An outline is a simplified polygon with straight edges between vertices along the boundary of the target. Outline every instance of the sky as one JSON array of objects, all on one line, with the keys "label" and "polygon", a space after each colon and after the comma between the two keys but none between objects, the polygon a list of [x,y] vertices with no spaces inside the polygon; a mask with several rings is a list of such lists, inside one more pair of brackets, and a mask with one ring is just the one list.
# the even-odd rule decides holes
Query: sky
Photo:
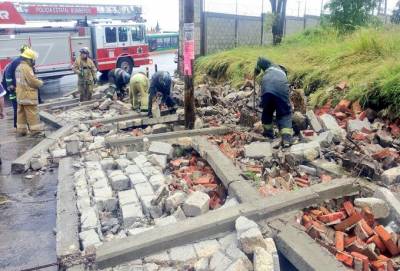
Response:
[{"label": "sky", "polygon": [[[143,7],[143,16],[147,21],[148,28],[154,27],[159,22],[163,31],[174,31],[178,30],[179,24],[178,20],[179,16],[179,0],[93,0],[85,0],[84,4],[110,4],[111,2],[114,4],[139,5]],[[230,13],[236,13],[236,1],[237,1],[237,6],[238,14],[259,16],[261,14],[262,4],[263,0],[209,0],[205,0],[205,7],[207,11]],[[292,16],[303,15],[305,12],[310,15],[319,15],[321,10],[321,6],[330,0],[287,0],[287,14]],[[11,2],[25,2],[64,3],[72,4],[75,3],[82,3],[82,1],[72,0],[18,0],[20,1],[11,0]],[[388,8],[390,13],[398,0],[388,0]],[[264,11],[270,11],[269,0],[264,0]]]}]

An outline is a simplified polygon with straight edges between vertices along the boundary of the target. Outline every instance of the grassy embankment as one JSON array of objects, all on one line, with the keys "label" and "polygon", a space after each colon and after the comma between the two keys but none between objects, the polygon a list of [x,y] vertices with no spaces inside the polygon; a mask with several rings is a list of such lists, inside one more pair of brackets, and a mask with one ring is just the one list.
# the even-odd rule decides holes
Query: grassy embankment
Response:
[{"label": "grassy embankment", "polygon": [[[344,97],[351,100],[360,100],[363,106],[370,106],[376,109],[385,109],[384,114],[393,118],[400,117],[400,27],[389,26],[375,29],[369,28],[361,29],[349,35],[340,35],[332,29],[319,29],[309,30],[301,34],[287,38],[283,44],[277,47],[268,46],[264,47],[244,47],[207,56],[199,59],[196,63],[197,76],[196,81],[201,82],[204,74],[214,79],[231,83],[235,87],[241,86],[246,78],[251,78],[255,63],[259,56],[264,56],[288,68],[291,82],[305,89],[306,94],[310,95],[310,103],[313,107],[322,105],[331,97],[334,104]],[[347,92],[335,92],[333,86],[344,80],[351,86]]]}]

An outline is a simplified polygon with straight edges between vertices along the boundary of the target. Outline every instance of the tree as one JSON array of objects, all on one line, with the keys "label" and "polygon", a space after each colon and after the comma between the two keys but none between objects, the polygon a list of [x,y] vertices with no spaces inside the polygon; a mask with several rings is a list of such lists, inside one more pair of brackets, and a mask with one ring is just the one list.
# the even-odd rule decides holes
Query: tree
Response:
[{"label": "tree", "polygon": [[270,0],[273,17],[272,31],[273,37],[273,44],[276,45],[281,43],[283,37],[286,14],[286,10],[287,0]]},{"label": "tree", "polygon": [[400,24],[400,1],[398,1],[391,17],[391,22],[396,24]]},{"label": "tree", "polygon": [[329,20],[331,24],[337,28],[342,31],[350,31],[355,30],[359,26],[363,26],[368,24],[371,18],[373,12],[377,6],[379,0],[331,0],[325,7],[330,10]]}]

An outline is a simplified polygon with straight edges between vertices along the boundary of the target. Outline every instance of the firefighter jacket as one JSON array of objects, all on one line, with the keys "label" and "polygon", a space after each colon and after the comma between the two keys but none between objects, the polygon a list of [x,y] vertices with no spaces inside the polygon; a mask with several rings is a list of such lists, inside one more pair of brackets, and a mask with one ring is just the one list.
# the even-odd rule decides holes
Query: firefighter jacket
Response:
[{"label": "firefighter jacket", "polygon": [[17,100],[18,104],[25,105],[38,105],[38,90],[43,84],[43,82],[37,78],[34,74],[33,69],[26,61],[22,61],[18,67],[17,67],[15,75],[16,79],[16,88]]},{"label": "firefighter jacket", "polygon": [[74,63],[73,66],[73,70],[78,76],[78,84],[92,84],[96,81],[96,77],[97,69],[92,59],[88,58],[86,60],[82,60],[79,56]]}]

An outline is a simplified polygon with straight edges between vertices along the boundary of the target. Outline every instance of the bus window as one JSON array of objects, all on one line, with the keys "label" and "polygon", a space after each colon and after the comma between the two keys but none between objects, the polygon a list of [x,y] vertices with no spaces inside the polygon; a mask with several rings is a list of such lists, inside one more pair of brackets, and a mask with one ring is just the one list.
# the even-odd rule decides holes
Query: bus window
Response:
[{"label": "bus window", "polygon": [[148,43],[150,51],[154,51],[157,50],[157,40],[153,38],[149,38],[148,41]]},{"label": "bus window", "polygon": [[118,30],[118,36],[119,42],[127,42],[128,40],[128,28],[124,27],[119,27]]},{"label": "bus window", "polygon": [[134,26],[131,28],[132,36],[132,40],[135,41],[142,41],[144,38],[144,32],[142,27],[140,26]]},{"label": "bus window", "polygon": [[164,37],[164,48],[169,48],[171,45],[170,41],[170,37],[166,37],[165,39]]},{"label": "bus window", "polygon": [[178,46],[178,37],[174,36],[172,37],[171,38],[171,46],[174,47]]},{"label": "bus window", "polygon": [[164,38],[158,38],[156,39],[157,43],[157,48],[164,48],[163,39]]},{"label": "bus window", "polygon": [[106,43],[113,43],[117,42],[117,35],[116,31],[117,31],[115,27],[105,27],[105,33]]}]

